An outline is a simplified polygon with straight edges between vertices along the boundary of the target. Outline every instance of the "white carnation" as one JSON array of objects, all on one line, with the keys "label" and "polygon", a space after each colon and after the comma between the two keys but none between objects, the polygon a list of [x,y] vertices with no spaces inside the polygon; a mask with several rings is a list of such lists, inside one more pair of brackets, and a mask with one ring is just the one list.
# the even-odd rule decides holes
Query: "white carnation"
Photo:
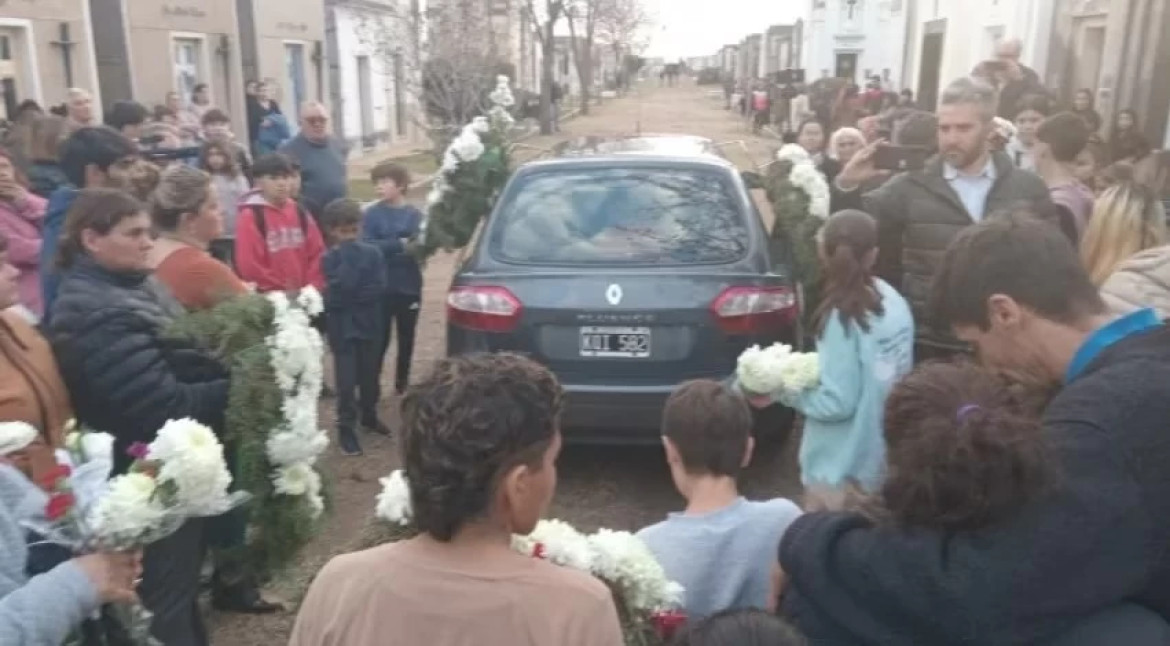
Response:
[{"label": "white carnation", "polygon": [[114,438],[111,434],[99,432],[82,432],[77,440],[80,453],[85,461],[112,461],[114,454]]},{"label": "white carnation", "polygon": [[377,495],[376,517],[391,523],[402,525],[408,524],[412,516],[412,512],[409,485],[402,470],[396,470],[388,476],[379,480],[382,486],[382,491]]},{"label": "white carnation", "polygon": [[781,147],[777,153],[777,160],[784,161],[788,161],[796,165],[803,163],[811,163],[811,158],[808,152],[801,146],[797,144],[786,144]]},{"label": "white carnation", "polygon": [[274,465],[283,466],[300,462],[313,463],[329,444],[328,437],[322,432],[303,433],[285,430],[270,435],[266,443],[268,459]]},{"label": "white carnation", "polygon": [[654,612],[678,607],[682,599],[682,587],[668,579],[665,572],[646,545],[631,533],[603,529],[588,538],[593,552],[593,574],[615,585],[620,590],[627,605],[636,610]]},{"label": "white carnation", "polygon": [[812,388],[819,384],[820,374],[819,355],[813,351],[809,353],[791,353],[781,365],[780,373],[784,388],[789,391],[801,391]]},{"label": "white carnation", "polygon": [[515,104],[515,100],[509,86],[510,80],[506,75],[501,75],[497,77],[497,87],[489,94],[489,99],[494,105],[506,108],[511,107]]},{"label": "white carnation", "polygon": [[227,491],[231,483],[231,477],[223,457],[223,448],[215,434],[208,427],[188,418],[177,420],[168,420],[149,447],[149,460],[161,462],[157,478],[159,482],[169,482],[175,485],[175,504],[186,513],[197,516],[220,514],[228,504]]},{"label": "white carnation", "polygon": [[167,512],[157,495],[157,487],[154,479],[142,473],[129,473],[111,478],[107,492],[97,503],[90,520],[96,535],[104,544],[134,545],[136,541],[162,525]]},{"label": "white carnation", "polygon": [[0,422],[0,456],[16,452],[24,449],[34,442],[38,436],[38,431],[30,424],[20,421]]},{"label": "white carnation", "polygon": [[464,132],[452,142],[449,151],[461,162],[469,162],[478,160],[486,150],[479,136],[473,132]]},{"label": "white carnation", "polygon": [[491,125],[487,117],[481,116],[477,116],[465,127],[465,131],[469,129],[472,133],[483,134],[489,132],[491,129]]},{"label": "white carnation", "polygon": [[587,572],[591,571],[593,559],[593,551],[588,538],[566,522],[559,520],[541,520],[528,537],[543,546],[543,558],[555,564]]},{"label": "white carnation", "polygon": [[499,106],[495,106],[489,110],[489,118],[493,126],[497,129],[506,131],[514,125],[515,120],[506,108]]},{"label": "white carnation", "polygon": [[769,394],[776,391],[784,385],[782,371],[783,365],[787,357],[791,352],[791,347],[784,344],[776,343],[762,350],[758,345],[754,345],[745,350],[739,357],[737,363],[737,376],[739,383],[745,390],[758,395]]},{"label": "white carnation", "polygon": [[306,311],[311,316],[317,316],[323,312],[323,300],[321,295],[314,286],[307,286],[302,288],[298,296],[297,301],[298,305]]},{"label": "white carnation", "polygon": [[319,474],[309,465],[302,462],[283,467],[277,470],[273,478],[274,489],[279,494],[294,496],[302,496],[320,491],[321,482]]}]

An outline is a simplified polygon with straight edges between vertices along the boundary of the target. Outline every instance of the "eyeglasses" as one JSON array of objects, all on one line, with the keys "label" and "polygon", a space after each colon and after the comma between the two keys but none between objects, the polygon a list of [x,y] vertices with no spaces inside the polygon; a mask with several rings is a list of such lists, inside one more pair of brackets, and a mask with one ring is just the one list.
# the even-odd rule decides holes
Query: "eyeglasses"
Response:
[{"label": "eyeglasses", "polygon": [[324,125],[327,121],[327,117],[317,116],[312,117],[307,117],[304,119],[306,123],[313,125]]}]

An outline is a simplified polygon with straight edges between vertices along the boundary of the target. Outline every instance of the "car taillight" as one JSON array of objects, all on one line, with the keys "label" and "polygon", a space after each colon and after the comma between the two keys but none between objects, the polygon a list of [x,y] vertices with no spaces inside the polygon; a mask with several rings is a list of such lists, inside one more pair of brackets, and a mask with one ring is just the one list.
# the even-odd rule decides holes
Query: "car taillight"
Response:
[{"label": "car taillight", "polygon": [[777,328],[791,323],[797,314],[797,303],[795,293],[789,288],[732,287],[721,292],[711,304],[711,310],[719,327],[724,333],[738,335],[774,332]]},{"label": "car taillight", "polygon": [[466,329],[489,332],[509,332],[515,329],[519,321],[522,308],[520,301],[508,290],[502,287],[488,286],[463,286],[453,288],[449,293],[447,299],[447,314],[449,323]]}]

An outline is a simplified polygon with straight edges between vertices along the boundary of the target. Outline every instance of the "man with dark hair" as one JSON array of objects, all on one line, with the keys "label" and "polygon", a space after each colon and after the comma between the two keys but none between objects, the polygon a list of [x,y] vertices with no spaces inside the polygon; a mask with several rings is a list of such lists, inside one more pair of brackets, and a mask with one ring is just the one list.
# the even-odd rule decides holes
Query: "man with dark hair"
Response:
[{"label": "man with dark hair", "polygon": [[105,114],[105,124],[133,142],[137,142],[140,136],[142,125],[148,120],[149,112],[146,107],[135,101],[117,101]]},{"label": "man with dark hair", "polygon": [[901,119],[895,122],[893,132],[893,140],[896,145],[922,147],[934,151],[938,151],[938,119],[933,113],[915,110],[907,114]]},{"label": "man with dark hair", "polygon": [[1006,155],[990,151],[996,96],[994,89],[978,80],[963,78],[952,83],[943,92],[937,118],[939,154],[921,170],[902,173],[863,195],[859,187],[887,175],[873,165],[877,146],[871,145],[854,156],[845,166],[835,181],[837,192],[834,209],[856,208],[872,215],[879,224],[879,254],[875,270],[878,275],[899,290],[911,304],[916,323],[916,359],[943,358],[965,350],[944,327],[933,323],[926,308],[930,285],[946,246],[960,231],[995,212],[1022,202],[1034,205],[1049,203],[1048,190],[1035,174],[1017,169]]},{"label": "man with dark hair", "polygon": [[853,512],[810,513],[795,521],[783,538],[779,559],[789,582],[783,605],[815,644],[844,644],[1170,644],[1170,551],[1170,485],[1167,422],[1170,418],[1170,331],[1149,308],[1119,317],[1111,316],[1071,245],[1059,231],[1025,211],[989,220],[960,232],[946,251],[930,302],[935,321],[950,325],[958,338],[975,345],[984,364],[1063,386],[1044,410],[1043,430],[1058,477],[1051,490],[999,525],[971,533],[953,533],[875,523]]},{"label": "man with dark hair", "polygon": [[685,609],[692,620],[731,608],[774,608],[779,586],[779,574],[775,569],[775,550],[785,529],[801,512],[793,502],[783,498],[751,503],[739,494],[736,480],[742,469],[750,462],[753,449],[752,418],[747,402],[738,394],[711,380],[697,380],[684,383],[668,398],[663,415],[662,438],[673,481],[688,504],[684,512],[670,514],[667,519],[638,532],[671,579],[685,587]]},{"label": "man with dark hair", "polygon": [[59,151],[59,164],[70,183],[58,188],[50,195],[43,226],[40,265],[45,269],[41,274],[45,319],[47,324],[58,282],[58,273],[48,268],[54,267],[58,240],[68,211],[80,189],[101,187],[121,189],[132,193],[135,166],[140,161],[138,150],[134,142],[113,129],[104,127],[84,127],[75,131],[63,142]]},{"label": "man with dark hair", "polygon": [[1062,112],[1046,118],[1037,129],[1033,153],[1036,172],[1049,188],[1050,196],[1057,207],[1065,210],[1074,223],[1077,237],[1083,234],[1094,206],[1095,196],[1090,188],[1077,179],[1076,173],[1077,159],[1088,144],[1090,132],[1082,117],[1072,112]]}]

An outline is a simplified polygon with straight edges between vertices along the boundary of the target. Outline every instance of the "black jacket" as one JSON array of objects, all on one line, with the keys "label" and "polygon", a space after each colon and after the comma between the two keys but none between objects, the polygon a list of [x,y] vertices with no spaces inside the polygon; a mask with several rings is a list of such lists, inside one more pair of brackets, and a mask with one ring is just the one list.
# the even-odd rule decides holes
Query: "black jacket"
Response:
[{"label": "black jacket", "polygon": [[[1051,459],[1058,472],[1051,492],[1025,507],[1017,516],[982,530],[947,536],[937,531],[875,528],[858,516],[845,512],[807,514],[793,522],[780,543],[780,561],[789,581],[782,607],[817,646],[1002,646],[1040,644],[1091,615],[1129,600],[1170,618],[1170,396],[1170,328],[1164,325],[1124,338],[1102,352],[1054,398],[1045,411],[1043,430],[1051,445]],[[1150,643],[1119,638],[1101,643],[1145,646]]]},{"label": "black jacket", "polygon": [[[975,223],[945,178],[941,157],[935,157],[923,170],[902,173],[895,176],[878,188],[863,194],[859,191],[834,194],[833,209],[856,208],[866,211],[876,219],[879,227],[879,255],[875,269],[878,274],[906,297],[914,314],[918,342],[948,349],[961,348],[948,329],[936,329],[929,317],[927,307],[932,283],[947,247],[959,231]],[[1051,204],[1048,189],[1038,176],[1014,167],[1006,154],[996,153],[993,158],[997,176],[988,197],[983,216],[1024,203],[1048,211]]]},{"label": "black jacket", "polygon": [[326,335],[331,346],[335,348],[344,341],[359,340],[371,341],[382,339],[384,334],[383,302],[387,289],[387,277],[382,253],[375,245],[366,242],[351,241],[340,244],[327,252],[321,263],[326,282],[325,303],[326,313]]},{"label": "black jacket", "polygon": [[166,420],[190,417],[218,431],[222,431],[229,384],[227,372],[215,359],[187,342],[163,338],[162,331],[183,310],[155,281],[144,274],[116,274],[106,270],[84,255],[63,275],[47,333],[69,392],[80,424],[115,435],[115,469],[120,472],[131,462],[124,452],[133,442],[151,442]]}]

